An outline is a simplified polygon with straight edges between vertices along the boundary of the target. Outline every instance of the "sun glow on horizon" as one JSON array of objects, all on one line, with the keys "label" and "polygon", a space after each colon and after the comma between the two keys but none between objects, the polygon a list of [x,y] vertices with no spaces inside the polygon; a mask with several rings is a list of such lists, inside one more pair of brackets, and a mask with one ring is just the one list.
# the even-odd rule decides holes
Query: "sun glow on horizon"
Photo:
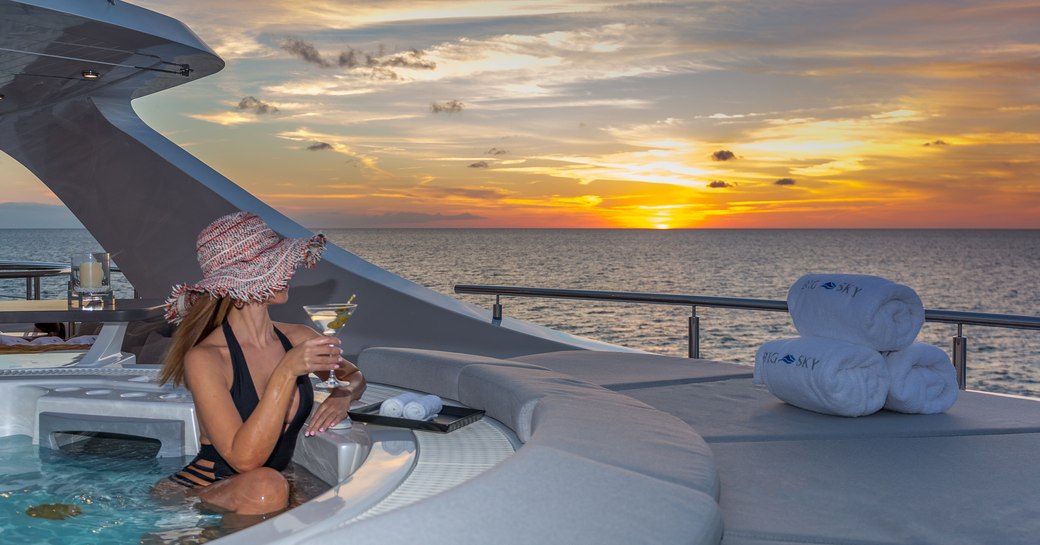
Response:
[{"label": "sun glow on horizon", "polygon": [[[582,1],[577,3],[516,0],[451,4],[390,2],[358,6],[266,0],[228,0],[215,9],[208,0],[133,0],[180,20],[224,56],[228,66],[216,75],[134,100],[133,109],[151,126],[248,191],[303,224],[348,227],[560,227],[656,229],[723,228],[1040,228],[1040,115],[1035,87],[1035,60],[1040,37],[1016,0],[969,0],[947,8],[940,19],[910,1],[889,3],[883,13],[864,19],[865,3],[731,2],[721,11],[684,3]],[[0,155],[0,175],[9,205],[54,202],[36,179],[6,155]]]}]

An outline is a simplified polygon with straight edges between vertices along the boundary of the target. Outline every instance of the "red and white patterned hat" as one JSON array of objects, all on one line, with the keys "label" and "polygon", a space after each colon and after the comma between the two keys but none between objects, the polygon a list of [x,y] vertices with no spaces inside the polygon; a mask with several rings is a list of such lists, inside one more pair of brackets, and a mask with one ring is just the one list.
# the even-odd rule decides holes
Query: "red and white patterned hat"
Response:
[{"label": "red and white patterned hat", "polygon": [[214,297],[230,297],[240,301],[257,303],[265,301],[276,292],[287,288],[289,281],[300,266],[315,267],[325,248],[325,237],[319,234],[307,239],[282,239],[257,215],[247,212],[237,212],[219,218],[206,227],[199,235],[196,246],[198,260],[204,279],[193,285],[177,284],[166,302],[166,320],[178,324],[201,294],[208,294]]}]

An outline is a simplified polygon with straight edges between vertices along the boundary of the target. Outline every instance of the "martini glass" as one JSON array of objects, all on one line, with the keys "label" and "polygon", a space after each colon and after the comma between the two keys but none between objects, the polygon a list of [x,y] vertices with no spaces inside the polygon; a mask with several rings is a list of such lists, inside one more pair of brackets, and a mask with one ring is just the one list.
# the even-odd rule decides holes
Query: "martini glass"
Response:
[{"label": "martini glass", "polygon": [[[346,303],[341,303],[314,305],[305,305],[302,307],[324,336],[334,336],[347,322],[357,307],[352,298]],[[337,379],[334,371],[330,371],[328,379],[314,386],[325,389],[333,389],[349,386],[349,381],[341,381]]]}]

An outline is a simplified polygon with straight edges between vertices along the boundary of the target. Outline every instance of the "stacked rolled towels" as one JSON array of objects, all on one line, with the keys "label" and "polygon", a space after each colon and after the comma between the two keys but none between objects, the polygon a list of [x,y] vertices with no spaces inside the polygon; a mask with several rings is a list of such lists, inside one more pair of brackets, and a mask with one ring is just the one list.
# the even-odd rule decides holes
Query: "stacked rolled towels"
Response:
[{"label": "stacked rolled towels", "polygon": [[885,403],[889,386],[889,375],[883,356],[872,349],[846,342],[820,337],[800,337],[766,342],[758,349],[754,374],[756,383],[764,383],[775,396],[795,406],[822,413],[853,417],[871,414],[879,410]]},{"label": "stacked rolled towels", "polygon": [[948,355],[941,348],[925,343],[915,342],[905,349],[886,353],[885,358],[891,378],[891,383],[885,405],[886,409],[907,413],[934,414],[943,412],[950,408],[956,400],[959,392],[955,370]]},{"label": "stacked rolled towels", "polygon": [[379,415],[400,418],[406,418],[416,420],[429,420],[436,416],[443,408],[443,401],[437,395],[423,395],[412,392],[406,392],[387,399],[380,404]]},{"label": "stacked rolled towels", "polygon": [[875,276],[861,275],[807,274],[792,285],[788,292],[787,302],[793,323],[800,334],[831,338],[868,346],[878,351],[891,351],[906,348],[915,340],[924,322],[924,310],[921,300],[912,288]]},{"label": "stacked rolled towels", "polygon": [[912,289],[876,276],[827,274],[809,274],[799,279],[788,292],[788,310],[801,337],[766,342],[757,350],[754,382],[766,385],[771,393],[792,405],[822,413],[846,416],[864,416],[884,408],[902,412],[931,414],[945,411],[955,402],[958,392],[954,368],[945,352],[934,346],[914,342],[924,322],[924,310],[920,299]]}]

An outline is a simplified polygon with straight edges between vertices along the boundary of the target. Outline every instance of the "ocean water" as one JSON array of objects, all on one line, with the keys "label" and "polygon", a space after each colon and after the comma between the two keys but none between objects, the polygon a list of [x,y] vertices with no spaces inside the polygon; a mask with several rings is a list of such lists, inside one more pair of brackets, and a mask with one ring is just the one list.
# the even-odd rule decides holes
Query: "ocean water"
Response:
[{"label": "ocean water", "polygon": [[[1036,289],[1040,264],[1040,230],[604,230],[332,229],[322,230],[333,243],[411,281],[489,309],[494,297],[453,294],[454,284],[478,284],[683,294],[784,300],[788,288],[799,276],[812,271],[879,275],[915,288],[927,308],[1040,316],[1040,290]],[[505,297],[504,314],[581,336],[663,354],[685,355],[688,307]],[[1040,396],[1040,331],[968,326],[968,387],[990,391]],[[702,357],[752,366],[756,347],[767,340],[797,335],[785,313],[700,308]],[[89,249],[95,242],[82,230],[0,230],[0,259],[65,261],[68,248]],[[957,326],[927,323],[918,339],[949,350]],[[0,296],[23,296],[24,281],[0,281]],[[58,281],[55,293],[64,293],[64,284]]]}]

